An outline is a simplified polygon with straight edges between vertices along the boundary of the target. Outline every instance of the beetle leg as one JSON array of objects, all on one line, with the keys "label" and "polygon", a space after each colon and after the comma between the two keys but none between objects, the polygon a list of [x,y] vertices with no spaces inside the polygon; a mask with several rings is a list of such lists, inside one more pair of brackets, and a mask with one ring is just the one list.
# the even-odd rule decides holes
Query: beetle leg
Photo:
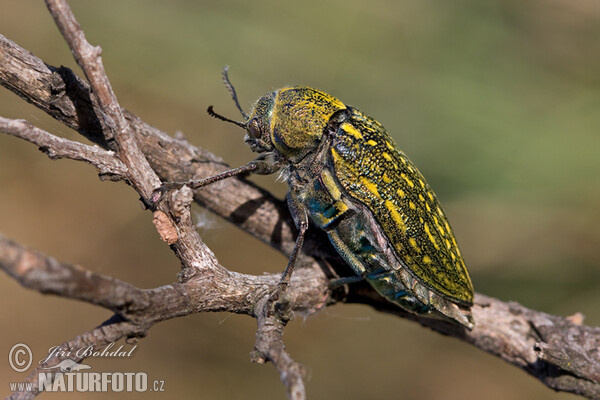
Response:
[{"label": "beetle leg", "polygon": [[352,276],[334,279],[332,279],[329,283],[329,288],[333,290],[343,286],[349,284],[357,283],[363,281],[365,278],[361,276],[355,275],[357,276]]},{"label": "beetle leg", "polygon": [[308,227],[308,221],[301,221],[298,225],[299,232],[296,241],[285,270],[278,285],[279,291],[285,292],[291,278],[295,265],[298,254],[301,249],[303,244],[306,231]]},{"label": "beetle leg", "polygon": [[155,191],[157,194],[161,194],[171,190],[178,189],[184,186],[187,186],[195,190],[225,179],[236,176],[253,173],[263,175],[272,174],[281,168],[284,164],[279,160],[274,160],[265,155],[263,155],[243,166],[225,171],[210,177],[199,180],[184,182],[170,182],[164,183]]},{"label": "beetle leg", "polygon": [[243,166],[225,171],[210,177],[199,180],[192,181],[184,183],[184,185],[189,187],[192,189],[198,189],[216,182],[235,176],[244,174],[251,173],[257,169],[257,164],[253,161]]},{"label": "beetle leg", "polygon": [[280,291],[285,292],[291,278],[292,273],[294,269],[297,257],[303,245],[305,234],[309,224],[307,213],[302,204],[296,196],[295,191],[289,191],[287,197],[288,207],[298,230],[298,235],[287,265],[279,283],[278,287]]},{"label": "beetle leg", "polygon": [[210,177],[199,180],[183,182],[167,182],[162,184],[155,192],[159,196],[152,196],[155,197],[160,198],[160,194],[165,193],[171,190],[179,189],[184,186],[188,186],[192,189],[198,189],[208,185],[225,179],[231,177],[247,173],[250,173],[258,167],[253,161],[243,166],[225,171]]}]

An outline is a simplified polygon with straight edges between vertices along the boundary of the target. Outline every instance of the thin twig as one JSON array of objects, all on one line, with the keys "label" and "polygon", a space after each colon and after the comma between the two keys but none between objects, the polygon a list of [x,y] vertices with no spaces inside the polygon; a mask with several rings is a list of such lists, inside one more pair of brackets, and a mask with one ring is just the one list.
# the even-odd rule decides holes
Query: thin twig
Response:
[{"label": "thin twig", "polygon": [[108,177],[112,180],[125,179],[127,170],[123,163],[118,159],[112,151],[102,149],[97,146],[90,146],[77,142],[61,138],[34,126],[27,121],[23,120],[14,120],[0,117],[0,131],[18,137],[36,145],[52,159],[59,159],[63,158],[87,162],[97,168],[104,179]]},{"label": "thin twig", "polygon": [[[65,0],[46,0],[47,6],[62,34],[70,48],[78,64],[83,70],[90,84],[93,102],[97,104],[105,126],[104,138],[108,141],[114,140],[117,144],[117,155],[126,166],[128,180],[141,197],[146,206],[166,216],[174,218],[173,223],[177,225],[178,240],[173,239],[172,248],[182,264],[182,279],[187,279],[200,272],[205,258],[212,259],[211,268],[220,268],[213,254],[201,240],[196,230],[189,212],[190,199],[186,199],[183,205],[181,197],[169,207],[165,202],[160,202],[157,206],[149,199],[161,182],[137,144],[132,128],[123,113],[104,70],[100,55],[101,49],[88,43],[82,30]],[[184,212],[173,213],[173,209],[184,209]]]},{"label": "thin twig", "polygon": [[[101,325],[70,340],[58,346],[62,349],[66,349],[73,350],[68,357],[60,354],[51,355],[44,363],[37,366],[32,371],[23,381],[23,383],[32,383],[32,391],[15,392],[6,398],[12,400],[30,400],[34,398],[39,394],[39,373],[46,372],[43,368],[50,366],[56,365],[61,361],[67,358],[78,363],[85,359],[85,356],[77,355],[77,350],[86,348],[92,346],[95,352],[101,350],[111,343],[113,343],[123,338],[141,336],[142,334],[137,326],[129,322],[120,320],[117,318],[111,318]],[[55,375],[50,375],[54,379]]]},{"label": "thin twig", "polygon": [[137,309],[146,308],[148,303],[147,294],[127,283],[114,278],[93,273],[81,267],[63,263],[37,252],[28,250],[14,242],[0,235],[0,267],[14,279],[24,286],[45,294],[52,294],[67,298],[82,300],[108,309],[114,312],[124,311],[133,304]]},{"label": "thin twig", "polygon": [[283,336],[286,323],[291,316],[291,308],[289,302],[285,302],[285,307],[281,308],[281,303],[273,303],[269,297],[266,297],[260,301],[256,305],[258,312],[255,316],[257,320],[257,326],[255,346],[252,355],[252,361],[259,363],[272,362],[280,373],[280,378],[286,388],[288,399],[299,400],[306,398],[304,383],[306,376],[306,371],[302,365],[294,361],[286,351],[283,341]]},{"label": "thin twig", "polygon": [[78,64],[83,70],[92,88],[92,95],[101,109],[106,120],[106,125],[109,129],[105,133],[105,138],[109,140],[114,139],[118,144],[118,156],[128,168],[128,177],[130,182],[147,203],[154,189],[160,185],[160,181],[137,146],[132,129],[124,116],[104,69],[100,55],[101,51],[100,47],[94,47],[87,42],[84,33],[65,0],[46,0],[46,4],[55,21],[72,52]]}]

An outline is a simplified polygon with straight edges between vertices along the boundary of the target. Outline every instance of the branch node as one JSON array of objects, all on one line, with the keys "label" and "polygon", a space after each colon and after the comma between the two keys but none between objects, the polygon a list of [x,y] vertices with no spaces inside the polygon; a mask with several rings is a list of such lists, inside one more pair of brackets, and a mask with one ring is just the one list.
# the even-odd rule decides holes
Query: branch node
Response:
[{"label": "branch node", "polygon": [[183,186],[182,188],[173,192],[169,197],[169,202],[174,217],[180,219],[183,215],[189,214],[189,210],[193,199],[193,191],[187,186]]},{"label": "branch node", "polygon": [[267,317],[276,317],[285,325],[294,318],[294,313],[292,307],[292,301],[291,296],[288,295],[287,292],[282,292],[278,287],[273,294],[269,299],[266,307]]},{"label": "branch node", "polygon": [[267,360],[266,359],[261,353],[262,352],[258,351],[256,348],[252,350],[250,354],[250,361],[254,363],[261,364],[266,364]]}]

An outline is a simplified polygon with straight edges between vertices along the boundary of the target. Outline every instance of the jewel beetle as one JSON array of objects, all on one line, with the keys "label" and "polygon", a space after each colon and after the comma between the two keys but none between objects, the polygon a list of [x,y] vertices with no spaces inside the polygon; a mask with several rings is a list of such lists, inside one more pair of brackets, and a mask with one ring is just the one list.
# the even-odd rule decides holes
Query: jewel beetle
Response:
[{"label": "jewel beetle", "polygon": [[359,277],[363,278],[383,297],[410,312],[435,318],[453,321],[469,329],[475,325],[470,310],[473,303],[473,286],[449,222],[434,193],[418,169],[398,148],[381,124],[356,108],[347,105],[331,95],[309,87],[285,87],[267,94],[258,100],[249,115],[242,110],[225,67],[223,79],[245,121],[238,122],[217,114],[211,106],[207,109],[211,116],[238,125],[247,131],[244,140],[260,156],[248,164],[190,184],[194,189],[239,174],[271,174],[281,170],[289,186],[287,202],[299,233],[287,267],[282,276],[280,287],[287,287],[309,223],[326,232],[333,246]]}]

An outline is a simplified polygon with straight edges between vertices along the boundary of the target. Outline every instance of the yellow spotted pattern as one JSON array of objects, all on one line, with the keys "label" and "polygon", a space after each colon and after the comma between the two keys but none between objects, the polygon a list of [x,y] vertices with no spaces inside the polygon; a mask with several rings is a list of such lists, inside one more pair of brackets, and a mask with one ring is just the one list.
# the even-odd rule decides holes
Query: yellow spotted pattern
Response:
[{"label": "yellow spotted pattern", "polygon": [[362,140],[363,138],[362,134],[352,125],[348,123],[341,123],[340,128],[346,133],[354,137],[355,139]]},{"label": "yellow spotted pattern", "polygon": [[371,212],[395,250],[399,258],[413,274],[427,286],[442,296],[460,304],[471,305],[473,298],[473,288],[454,236],[446,217],[435,195],[420,172],[404,154],[398,150],[382,125],[356,109],[350,108],[351,118],[340,125],[332,141],[330,153],[335,176],[343,188],[346,195],[364,205]]},{"label": "yellow spotted pattern", "polygon": [[337,201],[341,199],[341,192],[339,188],[329,170],[325,169],[321,173],[321,179],[326,189],[333,199]]},{"label": "yellow spotted pattern", "polygon": [[402,231],[406,231],[406,225],[405,225],[403,220],[394,203],[386,199],[385,204],[385,205],[390,214],[391,217],[398,228]]},{"label": "yellow spotted pattern", "polygon": [[403,180],[405,180],[408,185],[412,188],[414,187],[414,183],[405,173],[401,173],[400,176],[401,176]]}]

